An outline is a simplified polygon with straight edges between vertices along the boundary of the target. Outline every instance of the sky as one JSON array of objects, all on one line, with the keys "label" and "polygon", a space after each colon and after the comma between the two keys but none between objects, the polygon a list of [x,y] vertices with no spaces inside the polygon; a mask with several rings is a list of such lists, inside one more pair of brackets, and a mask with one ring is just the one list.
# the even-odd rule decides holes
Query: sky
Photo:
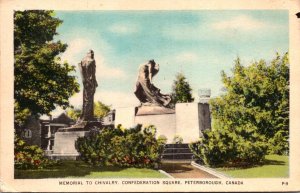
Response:
[{"label": "sky", "polygon": [[[153,80],[154,84],[165,94],[170,93],[175,76],[179,72],[183,73],[192,87],[194,96],[197,100],[199,89],[210,88],[212,97],[220,95],[222,86],[221,75],[222,70],[229,74],[234,65],[234,61],[238,56],[244,65],[263,59],[269,61],[273,59],[277,52],[282,54],[288,51],[288,12],[283,10],[248,10],[222,11],[203,10],[199,11],[57,11],[55,16],[64,21],[58,28],[58,35],[54,38],[68,44],[68,48],[61,56],[62,60],[68,61],[72,65],[76,66],[76,75],[81,86],[81,92],[69,98],[71,105],[79,108],[82,104],[82,85],[77,65],[90,49],[94,50],[96,65],[96,75],[98,86],[95,95],[95,101],[99,100],[115,108],[122,107],[137,106],[139,102],[133,93],[139,66],[153,58],[160,66],[160,70]],[[52,113],[54,116],[62,111],[59,107]]]}]

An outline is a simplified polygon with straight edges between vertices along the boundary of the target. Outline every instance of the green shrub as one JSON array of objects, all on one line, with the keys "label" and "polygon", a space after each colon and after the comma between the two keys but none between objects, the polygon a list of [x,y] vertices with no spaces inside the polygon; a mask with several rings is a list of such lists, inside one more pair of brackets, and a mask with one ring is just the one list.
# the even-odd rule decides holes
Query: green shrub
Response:
[{"label": "green shrub", "polygon": [[103,129],[101,132],[93,130],[87,136],[78,138],[75,144],[75,146],[77,150],[80,154],[80,158],[87,163],[91,164],[92,165],[100,165],[98,166],[106,165],[107,160],[109,160],[112,153],[112,147],[111,140],[114,136],[114,132],[116,132],[119,130],[115,130]]},{"label": "green shrub", "polygon": [[164,135],[160,135],[157,139],[160,144],[165,145],[167,142],[167,137]]},{"label": "green shrub", "polygon": [[277,131],[273,138],[269,139],[269,145],[268,154],[288,155],[289,155],[289,141],[288,143],[289,136],[289,132],[287,131]]},{"label": "green shrub", "polygon": [[14,148],[14,165],[16,169],[40,169],[49,167],[54,165],[58,163],[58,162],[51,160],[47,159],[44,155],[44,153],[42,149],[35,145],[31,145],[31,146],[28,145],[22,140],[16,136],[15,135]]},{"label": "green shrub", "polygon": [[155,136],[156,132],[156,128],[154,126],[150,126],[143,129],[141,125],[139,125],[134,128],[129,129],[125,129],[120,126],[114,129],[110,129],[106,128],[96,131],[92,132],[87,136],[78,138],[76,142],[76,148],[80,154],[81,159],[90,164],[98,166],[113,165],[123,167],[153,167],[159,163],[161,158],[161,154],[163,150],[162,143],[158,142]]},{"label": "green shrub", "polygon": [[189,144],[189,146],[196,159],[205,164],[213,167],[226,166],[228,167],[233,166],[245,166],[250,165],[257,164],[264,160],[264,157],[267,151],[267,144],[264,140],[264,137],[256,133],[255,130],[250,128],[246,129],[238,128],[234,130],[227,129],[210,131],[208,130],[204,131],[203,137],[199,141]]},{"label": "green shrub", "polygon": [[268,62],[262,60],[245,65],[242,65],[241,60],[237,59],[231,73],[227,75],[223,70],[222,75],[222,80],[224,87],[224,91],[221,95],[210,100],[210,106],[212,115],[214,122],[218,122],[219,128],[241,128],[245,125],[251,125],[251,127],[256,129],[257,133],[265,137],[268,144],[268,153],[284,154],[288,154],[289,148],[289,94],[289,70],[290,66],[288,53],[285,53],[283,56],[277,55],[272,61]]},{"label": "green shrub", "polygon": [[181,136],[177,135],[175,135],[173,139],[173,142],[171,143],[176,144],[182,144],[183,142],[183,138]]}]

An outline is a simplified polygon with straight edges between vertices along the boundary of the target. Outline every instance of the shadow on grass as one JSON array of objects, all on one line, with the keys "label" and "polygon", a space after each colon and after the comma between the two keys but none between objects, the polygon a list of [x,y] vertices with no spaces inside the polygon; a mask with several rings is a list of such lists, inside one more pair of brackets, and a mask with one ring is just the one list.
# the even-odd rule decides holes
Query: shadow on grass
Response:
[{"label": "shadow on grass", "polygon": [[285,165],[287,164],[283,161],[273,160],[267,159],[261,164],[264,165]]},{"label": "shadow on grass", "polygon": [[14,174],[15,179],[31,179],[52,178],[56,178],[77,177],[83,177],[90,174],[92,172],[103,172],[108,171],[113,172],[117,172],[125,169],[126,168],[112,167],[114,166],[98,167],[90,166],[80,161],[63,161],[60,165],[51,167],[51,168],[36,170],[15,170],[15,176]]},{"label": "shadow on grass", "polygon": [[267,158],[261,162],[254,164],[250,164],[245,162],[245,163],[234,164],[230,164],[221,166],[214,167],[217,168],[221,167],[225,168],[229,168],[244,169],[252,168],[257,167],[265,166],[270,165],[279,166],[279,165],[283,166],[287,164],[285,161],[279,160],[268,158]]}]

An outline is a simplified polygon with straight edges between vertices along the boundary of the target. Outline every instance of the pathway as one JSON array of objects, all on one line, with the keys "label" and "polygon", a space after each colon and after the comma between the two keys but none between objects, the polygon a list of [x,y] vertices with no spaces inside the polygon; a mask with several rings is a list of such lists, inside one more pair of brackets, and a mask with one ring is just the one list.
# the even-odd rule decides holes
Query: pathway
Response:
[{"label": "pathway", "polygon": [[161,169],[163,170],[175,178],[217,178],[217,177],[204,171],[192,166],[190,162],[191,161],[164,161],[163,160]]}]

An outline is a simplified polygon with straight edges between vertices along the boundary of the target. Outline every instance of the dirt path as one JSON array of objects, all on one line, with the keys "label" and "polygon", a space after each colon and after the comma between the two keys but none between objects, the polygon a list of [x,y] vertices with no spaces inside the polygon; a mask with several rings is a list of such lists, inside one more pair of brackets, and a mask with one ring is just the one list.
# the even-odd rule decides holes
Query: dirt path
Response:
[{"label": "dirt path", "polygon": [[160,168],[175,178],[217,178],[217,177],[208,173],[197,168],[192,166],[190,162],[163,162],[162,164],[162,168]]}]

